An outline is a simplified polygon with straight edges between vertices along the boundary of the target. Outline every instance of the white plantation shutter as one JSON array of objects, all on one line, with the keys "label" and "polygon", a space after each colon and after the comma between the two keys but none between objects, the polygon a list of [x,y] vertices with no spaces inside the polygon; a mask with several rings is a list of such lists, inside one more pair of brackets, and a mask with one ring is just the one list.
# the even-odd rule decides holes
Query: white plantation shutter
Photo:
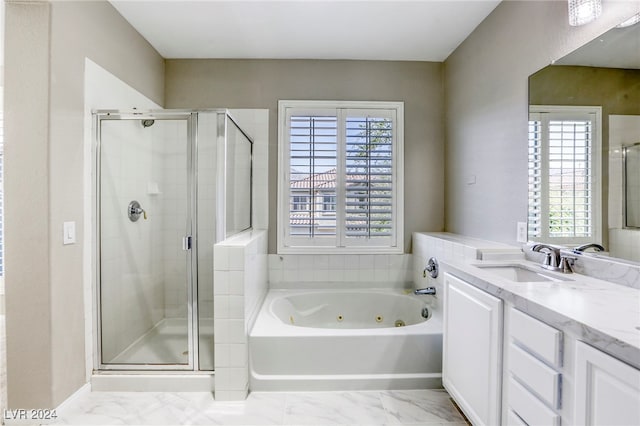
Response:
[{"label": "white plantation shutter", "polygon": [[337,118],[334,111],[325,112],[323,116],[320,111],[315,115],[292,115],[289,119],[289,178],[288,182],[290,235],[308,238],[319,238],[336,237],[336,228],[335,207],[332,215],[324,211],[325,203],[324,197],[336,197],[336,180],[337,152],[336,147],[338,130],[337,125]]},{"label": "white plantation shutter", "polygon": [[599,155],[599,135],[596,130],[599,126],[599,110],[575,107],[538,107],[530,114],[529,129],[529,232],[532,239],[568,244],[598,241],[600,236]]},{"label": "white plantation shutter", "polygon": [[346,137],[344,188],[345,187],[345,238],[370,238],[391,237],[393,229],[393,124],[391,117],[382,117],[383,114],[363,111],[359,114],[354,111],[349,111],[345,121]]},{"label": "white plantation shutter", "polygon": [[347,252],[402,252],[402,217],[401,213],[402,177],[402,103],[368,103],[280,101],[280,134],[278,242],[280,252],[322,252],[329,249]]}]

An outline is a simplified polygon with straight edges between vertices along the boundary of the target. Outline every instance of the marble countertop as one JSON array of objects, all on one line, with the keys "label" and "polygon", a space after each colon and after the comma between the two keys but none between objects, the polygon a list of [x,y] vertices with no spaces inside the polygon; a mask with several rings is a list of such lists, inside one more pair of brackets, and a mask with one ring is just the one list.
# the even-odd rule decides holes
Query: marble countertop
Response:
[{"label": "marble countertop", "polygon": [[569,281],[516,282],[500,277],[489,271],[473,266],[479,264],[523,264],[539,269],[539,264],[526,261],[512,261],[468,262],[448,260],[441,261],[442,271],[450,273],[489,293],[506,301],[522,311],[542,320],[548,324],[569,333],[599,349],[640,369],[640,290],[577,274],[550,273],[540,268],[547,275],[556,275]]}]

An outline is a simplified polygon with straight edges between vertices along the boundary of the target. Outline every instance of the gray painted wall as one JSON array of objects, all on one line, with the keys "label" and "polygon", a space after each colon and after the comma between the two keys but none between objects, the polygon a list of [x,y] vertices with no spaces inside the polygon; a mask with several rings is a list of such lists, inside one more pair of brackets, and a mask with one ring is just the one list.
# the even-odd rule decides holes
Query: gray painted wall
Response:
[{"label": "gray painted wall", "polygon": [[[24,2],[7,0],[6,4],[5,97],[5,155],[6,303],[8,408],[53,408],[85,383],[85,338],[83,296],[83,225],[91,217],[83,217],[84,195],[84,61],[87,56],[159,104],[163,102],[164,60],[107,2]],[[62,225],[63,221],[76,221],[77,244],[62,246]]]},{"label": "gray painted wall", "polygon": [[566,1],[506,1],[501,3],[455,51],[445,62],[446,212],[446,230],[452,232],[512,244],[516,244],[516,221],[526,222],[527,208],[527,152],[528,76],[597,36],[640,10],[638,1],[605,1],[603,3],[603,14],[598,20],[582,27],[569,27]]},{"label": "gray painted wall", "polygon": [[269,253],[276,253],[277,129],[277,101],[284,99],[405,101],[405,252],[410,250],[411,233],[415,231],[442,231],[444,225],[443,194],[444,164],[442,64],[426,62],[284,60],[166,60],[165,104],[167,108],[226,107],[233,108],[268,108],[270,112],[269,147],[269,211],[274,213],[269,217]]}]

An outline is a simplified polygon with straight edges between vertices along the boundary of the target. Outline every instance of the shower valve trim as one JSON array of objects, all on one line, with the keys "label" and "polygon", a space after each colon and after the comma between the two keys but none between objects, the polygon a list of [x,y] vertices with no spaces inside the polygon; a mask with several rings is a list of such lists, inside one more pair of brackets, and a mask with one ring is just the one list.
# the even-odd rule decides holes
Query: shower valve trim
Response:
[{"label": "shower valve trim", "polygon": [[136,222],[140,217],[142,213],[144,220],[147,220],[147,212],[143,209],[138,201],[134,200],[129,203],[127,210],[128,217],[132,222]]}]

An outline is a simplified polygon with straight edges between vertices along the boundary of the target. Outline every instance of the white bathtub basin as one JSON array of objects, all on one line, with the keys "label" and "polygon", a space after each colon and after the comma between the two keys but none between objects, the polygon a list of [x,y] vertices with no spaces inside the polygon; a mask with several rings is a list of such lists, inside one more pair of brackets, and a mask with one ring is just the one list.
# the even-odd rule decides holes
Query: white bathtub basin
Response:
[{"label": "white bathtub basin", "polygon": [[[442,342],[442,324],[440,312],[434,310],[428,319],[422,318],[421,311],[433,296],[416,296],[400,290],[364,289],[360,290],[270,290],[260,310],[249,336],[250,366],[250,389],[258,391],[287,390],[291,391],[437,388],[441,386]],[[395,326],[399,319],[405,325]]]}]

